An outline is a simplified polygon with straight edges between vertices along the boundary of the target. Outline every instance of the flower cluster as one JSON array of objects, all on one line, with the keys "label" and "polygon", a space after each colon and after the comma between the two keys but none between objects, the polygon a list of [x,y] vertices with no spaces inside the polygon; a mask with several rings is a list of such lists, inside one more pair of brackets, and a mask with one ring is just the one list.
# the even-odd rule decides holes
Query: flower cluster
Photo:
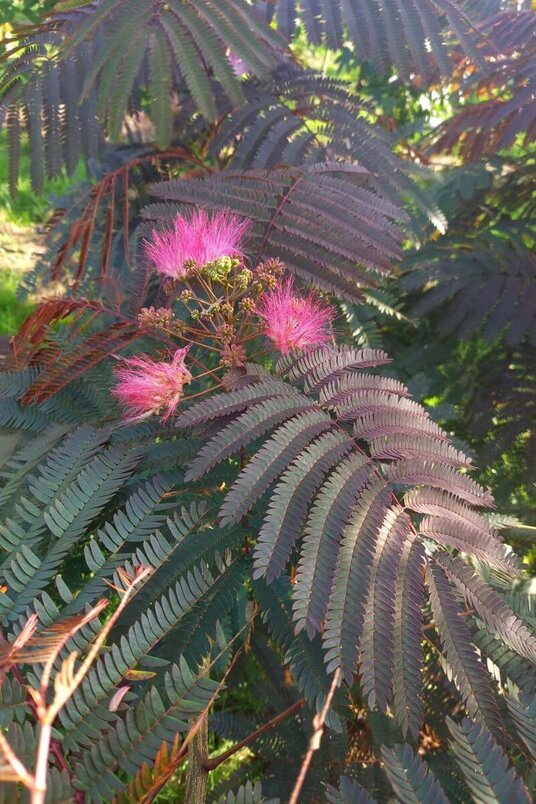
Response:
[{"label": "flower cluster", "polygon": [[[282,355],[296,349],[307,349],[324,344],[330,340],[333,309],[313,293],[297,293],[292,278],[284,278],[285,266],[278,259],[267,259],[251,269],[244,264],[242,246],[249,223],[228,212],[218,212],[211,216],[202,210],[187,216],[177,215],[172,230],[154,233],[146,245],[146,251],[156,270],[165,276],[165,293],[175,292],[175,304],[182,305],[184,315],[176,318],[173,307],[147,307],[140,310],[138,317],[140,326],[182,339],[188,346],[177,350],[171,362],[157,361],[147,356],[127,358],[115,372],[118,381],[113,393],[123,406],[127,419],[136,420],[158,413],[165,421],[174,413],[183,395],[183,387],[194,378],[184,362],[189,348],[199,346],[219,355],[219,367],[239,370],[248,360],[247,343],[258,343],[258,335],[263,333]],[[182,280],[182,290],[175,285]],[[213,374],[212,370],[200,375]]]},{"label": "flower cluster", "polygon": [[193,270],[198,270],[206,266],[229,268],[231,259],[243,257],[242,247],[244,238],[249,228],[250,223],[227,211],[217,212],[211,216],[203,210],[197,210],[188,215],[177,215],[171,229],[162,232],[154,231],[150,239],[145,244],[145,253],[159,273],[174,279],[184,278]]},{"label": "flower cluster", "polygon": [[158,362],[147,356],[142,356],[125,359],[122,364],[115,372],[118,382],[113,393],[122,405],[129,420],[139,420],[154,414],[164,413],[163,420],[167,420],[174,412],[183,394],[183,386],[192,381],[192,376],[185,364],[185,358],[188,351],[187,347],[176,350],[171,362]]}]

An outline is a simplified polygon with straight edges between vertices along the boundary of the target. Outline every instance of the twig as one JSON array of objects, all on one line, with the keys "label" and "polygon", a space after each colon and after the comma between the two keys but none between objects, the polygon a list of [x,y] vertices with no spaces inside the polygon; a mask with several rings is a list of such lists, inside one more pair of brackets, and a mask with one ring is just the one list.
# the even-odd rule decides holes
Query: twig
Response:
[{"label": "twig", "polygon": [[101,629],[97,637],[91,645],[87,654],[77,670],[68,681],[66,688],[57,687],[55,699],[47,710],[46,717],[48,722],[52,723],[62,707],[78,687],[89,670],[113,626],[131,598],[135,586],[141,582],[153,569],[146,566],[139,566],[135,578],[129,583],[126,589],[120,590],[110,582],[106,583],[121,594],[121,601],[107,622]]},{"label": "twig", "polygon": [[[180,766],[188,756],[189,747],[196,735],[203,726],[203,719],[219,693],[225,684],[228,677],[234,668],[242,652],[244,646],[242,645],[237,650],[211,698],[192,726],[180,748],[166,768],[161,774],[149,791],[137,799],[137,804],[150,804],[171,776]],[[211,659],[210,668],[214,665],[228,649],[254,621],[258,613],[257,608],[250,619],[231,639],[215,658]]]},{"label": "twig", "polygon": [[[199,802],[199,804],[205,804],[208,792],[209,776],[208,771],[204,768],[204,763],[209,751],[208,746],[209,733],[208,728],[208,712],[204,711],[200,726],[189,747],[188,754],[188,769],[186,774],[185,797],[185,801]],[[207,657],[204,662],[204,670],[203,674],[208,678],[210,670],[210,659]]]},{"label": "twig", "polygon": [[7,741],[7,740],[2,732],[0,732],[0,753],[12,768],[18,782],[19,781],[28,789],[33,791],[37,788],[33,777],[27,770],[23,764],[18,758]]},{"label": "twig", "polygon": [[[56,659],[69,638],[85,624],[98,615],[106,605],[106,601],[100,601],[59,641],[44,668],[39,689],[35,690],[30,687],[29,691],[35,703],[40,727],[36,766],[32,780],[33,784],[31,800],[33,804],[43,804],[46,798],[48,765],[53,723],[61,709],[77,689],[90,668],[112,627],[129,600],[136,585],[151,571],[151,567],[139,567],[131,580],[124,572],[119,571],[120,578],[129,583],[124,590],[118,589],[108,582],[109,585],[121,594],[121,601],[90,647],[85,658],[75,673],[75,663],[78,657],[78,651],[73,651],[63,662],[54,682],[55,692],[53,701],[47,705],[47,694],[52,670]],[[28,787],[27,781],[22,776],[21,780]]]},{"label": "twig", "polygon": [[242,740],[226,751],[214,757],[208,759],[202,764],[206,771],[212,771],[240,750],[252,742],[264,733],[273,729],[282,721],[296,712],[304,705],[305,699],[302,698],[261,726]]},{"label": "twig", "polygon": [[203,728],[204,720],[208,710],[223,687],[227,678],[235,666],[243,650],[243,645],[236,652],[230,664],[217,688],[189,731],[181,747],[176,755],[151,789],[137,800],[137,804],[151,804],[169,778],[187,758],[188,754],[189,748],[198,732]]},{"label": "twig", "polygon": [[303,761],[302,765],[288,804],[299,804],[299,797],[313,757],[314,752],[319,749],[325,726],[325,722],[336,690],[340,683],[342,676],[342,672],[340,668],[335,672],[335,674],[323,708],[320,714],[315,716],[313,721],[314,731],[310,739],[308,750]]}]

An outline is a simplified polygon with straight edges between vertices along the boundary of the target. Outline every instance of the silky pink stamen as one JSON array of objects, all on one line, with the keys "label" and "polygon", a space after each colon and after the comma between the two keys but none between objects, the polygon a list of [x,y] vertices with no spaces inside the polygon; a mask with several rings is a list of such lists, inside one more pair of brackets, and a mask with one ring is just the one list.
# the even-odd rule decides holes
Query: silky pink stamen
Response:
[{"label": "silky pink stamen", "polygon": [[279,351],[284,355],[294,349],[301,349],[321,345],[329,341],[330,335],[330,327],[333,317],[333,310],[312,294],[301,296],[295,294],[293,288],[293,279],[289,278],[278,285],[276,289],[266,294],[259,308],[258,313],[264,324],[265,333]]},{"label": "silky pink stamen", "polygon": [[177,215],[171,229],[162,232],[153,231],[150,239],[145,242],[145,253],[157,271],[165,275],[177,279],[185,277],[192,263],[199,267],[224,257],[241,257],[244,238],[251,223],[228,211],[220,211],[209,215],[205,210],[196,210],[188,215]]},{"label": "silky pink stamen", "polygon": [[131,420],[143,419],[152,414],[163,413],[162,420],[167,420],[174,412],[183,394],[183,386],[192,380],[192,376],[185,364],[185,357],[189,347],[176,350],[172,362],[157,362],[147,356],[142,356],[125,359],[120,367],[114,371],[118,383],[112,392],[123,407],[127,418]]}]

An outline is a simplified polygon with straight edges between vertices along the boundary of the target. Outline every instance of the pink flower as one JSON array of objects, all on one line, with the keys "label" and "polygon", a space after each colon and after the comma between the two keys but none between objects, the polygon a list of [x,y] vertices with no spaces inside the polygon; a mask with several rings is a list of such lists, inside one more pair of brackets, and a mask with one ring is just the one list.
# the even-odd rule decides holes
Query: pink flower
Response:
[{"label": "pink flower", "polygon": [[185,364],[185,357],[189,347],[177,349],[171,363],[154,361],[149,356],[142,356],[125,359],[123,365],[114,371],[119,382],[112,392],[124,407],[128,419],[133,420],[142,419],[165,410],[162,420],[166,420],[173,414],[182,396],[183,386],[192,380],[192,376]]},{"label": "pink flower", "polygon": [[173,228],[163,232],[153,231],[151,239],[145,242],[145,252],[159,273],[175,278],[185,277],[192,264],[200,267],[224,257],[241,257],[243,239],[250,225],[249,221],[245,220],[234,214],[226,211],[215,212],[211,217],[205,210],[196,210],[188,216],[177,215],[174,221]]},{"label": "pink flower", "polygon": [[231,51],[227,54],[232,67],[237,77],[241,77],[246,74],[250,72],[250,68],[244,60],[234,52]]},{"label": "pink flower", "polygon": [[293,287],[293,279],[290,278],[280,283],[276,289],[266,294],[258,310],[258,314],[264,322],[264,332],[281,354],[286,354],[292,350],[322,345],[328,341],[330,336],[330,325],[333,318],[333,309],[311,294],[300,296],[294,294]]}]

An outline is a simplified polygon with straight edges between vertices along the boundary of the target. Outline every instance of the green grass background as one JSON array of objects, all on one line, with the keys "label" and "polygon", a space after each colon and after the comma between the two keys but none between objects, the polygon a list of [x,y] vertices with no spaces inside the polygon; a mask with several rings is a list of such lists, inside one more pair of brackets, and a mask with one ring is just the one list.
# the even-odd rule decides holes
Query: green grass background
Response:
[{"label": "green grass background", "polygon": [[74,182],[85,178],[85,169],[81,163],[74,177],[68,177],[65,172],[55,178],[46,180],[43,194],[36,194],[31,185],[30,172],[29,144],[25,139],[22,144],[20,177],[16,196],[10,196],[8,184],[8,157],[6,133],[0,131],[0,335],[13,334],[33,308],[33,305],[21,303],[17,297],[17,288],[21,281],[22,273],[29,268],[28,256],[22,247],[19,256],[18,249],[19,241],[31,239],[35,235],[36,240],[40,239],[40,229],[46,222],[58,199],[65,195]]}]

